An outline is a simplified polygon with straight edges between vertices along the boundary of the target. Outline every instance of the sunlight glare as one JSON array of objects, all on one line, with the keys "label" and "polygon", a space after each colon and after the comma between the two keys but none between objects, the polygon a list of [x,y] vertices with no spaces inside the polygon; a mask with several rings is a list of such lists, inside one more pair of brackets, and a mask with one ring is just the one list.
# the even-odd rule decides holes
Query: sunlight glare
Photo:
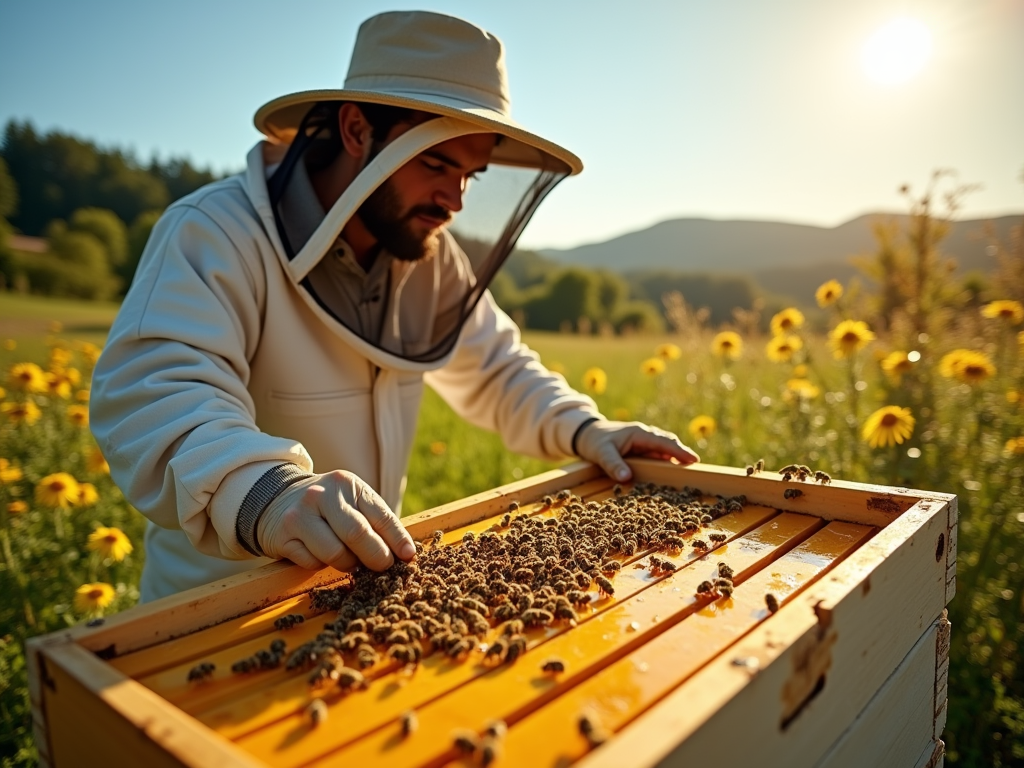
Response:
[{"label": "sunlight glare", "polygon": [[862,55],[862,64],[867,75],[876,82],[888,85],[903,83],[910,79],[922,69],[930,56],[932,47],[932,34],[926,25],[916,19],[900,18],[888,23],[872,35],[865,44]]}]

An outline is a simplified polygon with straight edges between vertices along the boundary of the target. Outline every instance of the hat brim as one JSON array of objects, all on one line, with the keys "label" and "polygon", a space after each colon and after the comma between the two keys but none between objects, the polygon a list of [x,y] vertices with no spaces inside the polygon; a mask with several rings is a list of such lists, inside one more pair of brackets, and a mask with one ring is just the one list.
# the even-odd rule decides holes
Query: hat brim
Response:
[{"label": "hat brim", "polygon": [[565,172],[574,175],[582,172],[583,162],[570,151],[527,130],[510,118],[494,110],[447,96],[402,92],[363,91],[346,89],[330,89],[304,91],[280,97],[267,103],[258,110],[254,118],[255,127],[272,141],[286,144],[291,142],[308,110],[319,101],[348,101],[392,105],[464,120],[489,129],[506,137],[495,149],[491,161],[500,164]]}]

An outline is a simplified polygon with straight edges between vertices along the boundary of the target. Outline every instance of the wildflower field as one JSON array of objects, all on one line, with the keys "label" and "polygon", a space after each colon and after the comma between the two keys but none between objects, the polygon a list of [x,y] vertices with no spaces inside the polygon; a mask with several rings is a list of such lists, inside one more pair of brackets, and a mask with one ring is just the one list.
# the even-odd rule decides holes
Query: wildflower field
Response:
[{"label": "wildflower field", "polygon": [[[955,492],[959,497],[961,519],[957,595],[949,610],[953,626],[947,747],[950,766],[1024,765],[1024,667],[1020,660],[1024,628],[1024,309],[1018,300],[950,298],[922,313],[923,295],[882,312],[872,298],[831,281],[807,300],[807,316],[794,306],[762,318],[755,312],[738,313],[732,329],[710,329],[679,300],[667,302],[675,334],[661,338],[528,334],[525,339],[549,367],[595,399],[608,418],[645,421],[675,431],[708,462],[739,466],[763,459],[770,470],[797,461],[845,479]],[[118,492],[88,430],[89,377],[113,309],[17,298],[17,307],[2,311],[0,328],[16,330],[6,342],[0,330],[0,591],[0,751],[3,766],[33,764],[23,645],[25,638],[131,606],[137,601],[144,522]],[[461,422],[435,394],[426,394],[403,508],[407,514],[548,469],[551,464],[505,452],[498,438]],[[93,311],[85,321],[75,311]]]}]

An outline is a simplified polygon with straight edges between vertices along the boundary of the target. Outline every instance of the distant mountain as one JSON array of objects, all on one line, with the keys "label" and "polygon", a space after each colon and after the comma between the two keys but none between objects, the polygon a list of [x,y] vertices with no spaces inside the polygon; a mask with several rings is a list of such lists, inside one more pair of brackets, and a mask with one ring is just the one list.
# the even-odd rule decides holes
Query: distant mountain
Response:
[{"label": "distant mountain", "polygon": [[[662,222],[646,229],[617,237],[605,242],[589,244],[570,249],[544,249],[542,254],[563,264],[576,264],[592,268],[604,268],[624,273],[640,270],[670,270],[676,272],[727,272],[748,274],[764,289],[784,295],[801,296],[832,276],[843,281],[854,273],[849,257],[872,252],[875,245],[871,224],[875,221],[898,220],[903,224],[908,216],[895,214],[866,214],[833,228],[775,222],[696,219],[679,219]],[[990,269],[994,261],[986,251],[988,243],[987,228],[1003,241],[1008,241],[1011,227],[1024,223],[1023,214],[955,222],[942,247],[944,253],[954,258],[962,271]]]}]

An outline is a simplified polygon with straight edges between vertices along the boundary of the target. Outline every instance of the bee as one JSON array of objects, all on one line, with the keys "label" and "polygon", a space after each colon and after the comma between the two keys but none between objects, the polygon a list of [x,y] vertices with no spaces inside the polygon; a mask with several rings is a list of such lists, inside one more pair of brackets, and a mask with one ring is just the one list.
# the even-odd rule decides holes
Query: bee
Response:
[{"label": "bee", "polygon": [[727,537],[726,533],[720,533],[716,532],[708,534],[708,537],[712,543],[716,544],[720,544],[726,541]]},{"label": "bee", "polygon": [[600,569],[603,573],[615,573],[621,569],[621,562],[614,560],[609,560],[602,565]]},{"label": "bee", "polygon": [[497,606],[494,611],[494,616],[497,621],[507,621],[513,619],[518,613],[516,606],[512,605],[513,604],[507,601]]},{"label": "bee", "polygon": [[605,742],[607,738],[602,729],[595,719],[585,713],[578,718],[578,729],[581,735],[587,740],[588,744],[591,748],[596,748]]},{"label": "bee", "polygon": [[730,598],[733,592],[734,588],[731,586],[721,586],[717,588],[718,595],[722,598]]},{"label": "bee", "polygon": [[789,464],[777,471],[781,474],[788,474],[792,475],[796,473],[799,468],[799,465],[793,464]]},{"label": "bee", "polygon": [[358,667],[362,670],[374,666],[379,660],[379,655],[374,647],[368,644],[364,644],[359,646],[356,652],[356,662]]},{"label": "bee", "polygon": [[385,644],[390,646],[395,645],[403,645],[408,643],[410,638],[407,633],[400,630],[394,630],[389,634],[385,640]]},{"label": "bee", "polygon": [[513,501],[509,503],[507,510],[508,514],[513,514],[519,511],[521,505],[517,501]]},{"label": "bee", "polygon": [[554,612],[554,618],[558,620],[563,620],[571,622],[577,622],[579,617],[570,605],[556,605]]},{"label": "bee", "polygon": [[524,631],[524,623],[520,619],[515,619],[508,622],[503,629],[503,635],[510,636],[520,634]]},{"label": "bee", "polygon": [[461,754],[469,756],[475,754],[480,746],[480,741],[476,733],[466,730],[459,730],[453,734],[453,745]]},{"label": "bee", "polygon": [[472,531],[467,531],[462,538],[462,544],[469,544],[473,542],[476,538],[476,534]]},{"label": "bee", "polygon": [[608,578],[602,575],[598,575],[594,580],[602,593],[608,596],[614,596],[614,586]]},{"label": "bee", "polygon": [[624,491],[623,487],[619,484],[615,484],[613,487],[613,494],[616,496],[621,496]]},{"label": "bee", "polygon": [[830,475],[823,471],[818,470],[814,474],[814,479],[819,483],[823,485],[827,485],[831,483],[831,479]]},{"label": "bee", "polygon": [[507,724],[502,720],[496,720],[490,722],[487,726],[484,732],[484,736],[496,739],[504,739],[507,734]]},{"label": "bee", "polygon": [[593,580],[589,575],[579,570],[574,576],[577,586],[581,589],[587,589]]},{"label": "bee", "polygon": [[509,638],[508,647],[506,655],[506,661],[510,663],[514,662],[519,656],[526,652],[527,648],[527,638],[523,635],[514,635]]},{"label": "bee", "polygon": [[733,569],[724,562],[718,562],[718,573],[719,577],[728,579],[732,579],[735,574]]},{"label": "bee", "polygon": [[190,670],[188,674],[188,682],[207,680],[215,670],[215,665],[210,662],[203,662]]},{"label": "bee", "polygon": [[554,619],[553,614],[545,609],[532,608],[522,613],[521,619],[526,627],[545,626],[550,625]]},{"label": "bee", "polygon": [[480,764],[483,768],[487,768],[500,758],[501,752],[500,742],[496,739],[492,738],[484,738],[480,743],[479,747],[480,757]]},{"label": "bee", "polygon": [[350,632],[340,639],[339,650],[346,652],[350,652],[354,651],[362,644],[369,643],[370,639],[369,635],[364,632]]},{"label": "bee", "polygon": [[549,507],[553,505],[554,501],[551,495],[546,495],[542,497],[541,502],[544,507]]},{"label": "bee", "polygon": [[733,587],[733,581],[729,578],[724,577],[720,577],[714,580],[713,585],[716,589],[722,587]]},{"label": "bee", "polygon": [[496,660],[499,664],[505,660],[510,644],[510,638],[506,635],[501,635],[494,642],[490,644],[484,654],[485,661]]},{"label": "bee", "polygon": [[436,548],[440,545],[443,538],[444,532],[439,529],[434,531],[431,535],[431,541],[432,545]]},{"label": "bee", "polygon": [[713,591],[714,586],[711,581],[706,580],[696,586],[696,591],[697,595],[709,593]]},{"label": "bee", "polygon": [[418,718],[413,710],[408,710],[400,716],[400,726],[402,737],[407,738],[413,734],[418,728]]},{"label": "bee", "polygon": [[780,473],[784,482],[790,482],[793,476],[793,473],[784,471]]},{"label": "bee", "polygon": [[364,675],[357,670],[343,666],[336,669],[338,674],[337,681],[338,685],[342,690],[347,692],[356,688],[362,688],[366,686],[366,681]]},{"label": "bee", "polygon": [[795,488],[786,488],[784,491],[784,499],[791,499],[796,498],[803,495],[803,491],[799,489]]},{"label": "bee", "polygon": [[475,644],[469,637],[455,635],[456,641],[449,644],[447,651],[447,655],[452,658],[459,658],[464,656],[472,650]]},{"label": "bee", "polygon": [[690,542],[694,549],[698,550],[707,551],[709,548],[707,542],[702,539],[694,539]]},{"label": "bee", "polygon": [[500,527],[505,528],[509,527],[511,520],[511,513],[506,513],[501,519],[500,524],[499,522]]},{"label": "bee", "polygon": [[308,705],[305,711],[305,716],[310,722],[313,727],[317,727],[326,721],[328,716],[328,710],[326,705],[322,699],[316,698]]},{"label": "bee", "polygon": [[301,614],[289,614],[279,618],[274,621],[274,627],[278,630],[286,630],[304,622],[306,618]]},{"label": "bee", "polygon": [[745,471],[747,476],[750,476],[754,474],[755,470],[753,466],[751,465],[747,465]]},{"label": "bee", "polygon": [[563,489],[558,492],[555,497],[556,501],[563,504],[567,502],[571,499],[572,495],[571,491],[568,489]]},{"label": "bee", "polygon": [[779,602],[776,596],[770,592],[765,595],[765,603],[770,614],[776,613],[779,609]]},{"label": "bee", "polygon": [[239,674],[246,674],[259,668],[259,662],[253,657],[247,657],[235,662],[231,668],[232,672]]},{"label": "bee", "polygon": [[474,610],[484,616],[488,616],[490,612],[487,606],[478,600],[470,597],[460,598],[459,603],[462,608],[469,610]]},{"label": "bee", "polygon": [[543,664],[541,668],[543,672],[547,673],[556,674],[561,673],[565,671],[565,665],[563,661],[559,659],[550,659]]}]

